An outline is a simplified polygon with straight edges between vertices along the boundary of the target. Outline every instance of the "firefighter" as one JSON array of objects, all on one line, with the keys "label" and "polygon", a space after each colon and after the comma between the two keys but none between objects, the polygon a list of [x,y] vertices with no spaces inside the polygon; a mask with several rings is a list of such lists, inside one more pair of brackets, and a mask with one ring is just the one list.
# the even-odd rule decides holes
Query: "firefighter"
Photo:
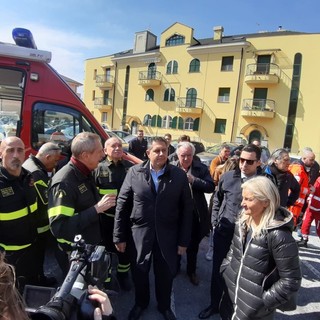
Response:
[{"label": "firefighter", "polygon": [[57,164],[61,154],[61,149],[56,143],[48,142],[42,145],[35,156],[31,154],[27,160],[23,163],[23,167],[27,170],[32,173],[35,187],[38,197],[38,210],[37,229],[38,235],[36,243],[37,259],[34,264],[38,271],[39,285],[50,286],[55,284],[55,278],[50,278],[45,276],[44,271],[45,253],[48,248],[53,249],[62,270],[66,273],[68,264],[67,257],[62,255],[57,247],[56,242],[51,233],[49,227],[49,222],[47,210],[48,200],[48,188],[50,177]]},{"label": "firefighter", "polygon": [[315,161],[315,155],[310,148],[305,148],[303,151],[302,156],[300,160],[293,163],[289,166],[289,170],[294,176],[298,182],[300,186],[300,192],[299,197],[294,204],[294,205],[289,207],[289,210],[292,212],[295,226],[296,226],[307,196],[310,193],[314,192],[314,187],[310,185],[309,180],[309,174],[312,167]]},{"label": "firefighter", "polygon": [[[117,137],[111,137],[105,143],[104,152],[106,156],[95,171],[95,180],[101,196],[108,194],[118,194],[126,175],[127,171],[133,164],[130,162],[122,159],[123,153],[122,142]],[[122,253],[116,250],[113,241],[113,232],[115,211],[115,207],[112,207],[105,212],[105,214],[101,216],[103,227],[103,235],[104,244],[108,251],[116,253],[118,257],[117,278],[122,289],[128,292],[131,288],[129,277],[130,263],[129,256],[127,252]],[[111,281],[111,275],[108,276],[107,283]]]},{"label": "firefighter", "polygon": [[107,194],[100,198],[94,179],[92,172],[98,165],[103,156],[103,150],[100,137],[96,134],[87,132],[80,132],[73,140],[71,146],[72,155],[70,161],[54,175],[49,186],[48,195],[48,209],[50,228],[62,248],[67,251],[71,250],[70,246],[74,241],[75,235],[81,234],[86,243],[94,245],[102,244],[101,225],[101,214],[116,204],[116,195]]},{"label": "firefighter", "polygon": [[35,243],[37,235],[36,221],[37,219],[37,195],[32,176],[27,170],[21,167],[25,157],[25,146],[21,139],[17,137],[7,137],[2,142],[0,148],[0,156],[1,160],[0,173],[0,250],[6,251],[6,261],[15,266],[16,270],[18,289],[22,292],[25,284],[35,284],[37,276],[36,271],[33,264],[35,259]]}]

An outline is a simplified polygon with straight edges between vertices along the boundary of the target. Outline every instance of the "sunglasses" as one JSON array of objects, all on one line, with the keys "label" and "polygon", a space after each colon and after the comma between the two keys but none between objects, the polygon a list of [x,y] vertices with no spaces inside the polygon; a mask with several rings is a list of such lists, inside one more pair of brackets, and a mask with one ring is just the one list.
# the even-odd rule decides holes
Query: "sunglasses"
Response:
[{"label": "sunglasses", "polygon": [[249,165],[253,165],[255,161],[258,161],[256,160],[251,160],[245,159],[240,157],[240,162],[242,163],[246,162],[248,166]]}]

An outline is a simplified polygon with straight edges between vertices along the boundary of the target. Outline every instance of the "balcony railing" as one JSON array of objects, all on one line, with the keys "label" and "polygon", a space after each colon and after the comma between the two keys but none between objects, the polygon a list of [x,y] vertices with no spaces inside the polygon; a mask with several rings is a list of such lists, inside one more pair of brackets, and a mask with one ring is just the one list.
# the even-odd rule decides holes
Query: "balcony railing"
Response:
[{"label": "balcony railing", "polygon": [[158,71],[152,71],[148,70],[150,71],[143,71],[139,72],[139,76],[138,81],[139,85],[146,86],[157,86],[161,84],[161,82],[162,74]]},{"label": "balcony railing", "polygon": [[178,97],[176,101],[176,111],[180,113],[192,113],[201,114],[203,110],[203,100],[199,98],[194,98],[182,97]]},{"label": "balcony railing", "polygon": [[110,98],[105,98],[101,97],[99,98],[95,98],[94,103],[94,107],[98,109],[111,109],[112,107],[112,99]]},{"label": "balcony railing", "polygon": [[267,118],[273,118],[275,113],[275,101],[270,99],[244,99],[242,108],[241,113],[242,116],[260,117]]},{"label": "balcony railing", "polygon": [[247,66],[245,78],[245,82],[249,84],[251,83],[253,84],[258,83],[271,84],[275,84],[279,82],[279,79],[281,71],[278,65],[270,63],[259,63],[255,64],[250,64]]},{"label": "balcony railing", "polygon": [[108,74],[104,74],[102,75],[97,75],[96,78],[96,86],[102,88],[108,88],[112,87],[114,83],[114,79],[113,75]]}]

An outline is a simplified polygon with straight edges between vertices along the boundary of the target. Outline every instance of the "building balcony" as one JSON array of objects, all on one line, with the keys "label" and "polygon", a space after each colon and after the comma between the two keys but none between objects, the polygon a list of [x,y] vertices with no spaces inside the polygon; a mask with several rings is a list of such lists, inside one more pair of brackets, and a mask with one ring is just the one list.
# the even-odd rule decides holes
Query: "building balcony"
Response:
[{"label": "building balcony", "polygon": [[275,102],[274,100],[266,99],[244,99],[241,111],[241,116],[246,117],[270,118],[274,118],[275,114]]},{"label": "building balcony", "polygon": [[274,85],[279,83],[280,73],[281,72],[279,66],[275,64],[267,63],[259,63],[257,64],[250,64],[247,66],[245,78],[245,82],[249,85]]},{"label": "building balcony", "polygon": [[192,99],[192,98],[181,97],[176,99],[176,112],[178,112],[182,114],[202,114],[203,110],[203,100],[198,98],[196,98]]},{"label": "building balcony", "polygon": [[139,74],[138,84],[142,86],[152,87],[161,85],[161,81],[162,75],[160,72],[156,71],[140,71]]},{"label": "building balcony", "polygon": [[104,74],[102,75],[97,75],[96,78],[96,86],[102,89],[108,89],[113,88],[114,82],[114,77],[112,75],[108,74]]},{"label": "building balcony", "polygon": [[104,98],[100,97],[102,98],[95,98],[94,102],[94,106],[95,108],[100,110],[101,112],[108,111],[112,109],[112,99],[110,98]]}]

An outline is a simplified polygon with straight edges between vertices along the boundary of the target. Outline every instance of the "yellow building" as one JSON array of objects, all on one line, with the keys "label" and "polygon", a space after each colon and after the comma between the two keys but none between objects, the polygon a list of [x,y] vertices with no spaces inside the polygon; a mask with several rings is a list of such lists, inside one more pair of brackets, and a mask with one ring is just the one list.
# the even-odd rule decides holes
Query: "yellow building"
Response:
[{"label": "yellow building", "polygon": [[207,146],[226,141],[249,141],[253,138],[258,138],[271,150],[281,147],[289,148],[292,153],[297,153],[306,146],[311,147],[319,160],[320,154],[320,104],[317,94],[320,87],[317,78],[320,73],[320,33],[315,34],[287,31],[280,28],[276,31],[232,36],[224,36],[223,26],[214,27],[212,37],[205,39],[194,39],[192,28],[180,23],[176,23],[161,33],[159,44],[155,35],[148,31],[136,32],[133,49],[106,56],[86,60],[84,90],[84,102],[98,120],[115,129],[123,128],[135,133],[138,128],[143,128],[146,134],[161,135],[170,132],[174,139],[183,134],[189,134],[192,139],[201,141]]}]

